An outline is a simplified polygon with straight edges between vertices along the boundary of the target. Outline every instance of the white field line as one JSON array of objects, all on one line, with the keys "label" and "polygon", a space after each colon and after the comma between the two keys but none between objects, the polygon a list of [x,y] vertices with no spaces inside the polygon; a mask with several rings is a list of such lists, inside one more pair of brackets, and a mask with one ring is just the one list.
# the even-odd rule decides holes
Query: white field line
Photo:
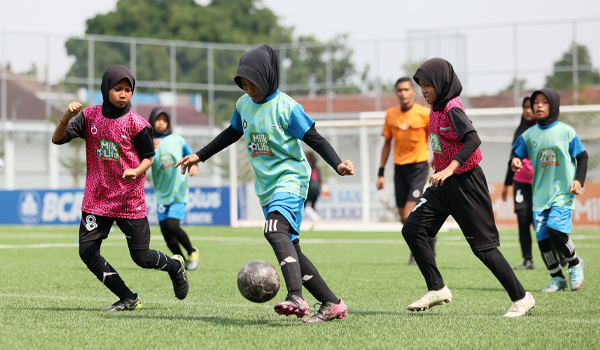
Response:
[{"label": "white field line", "polygon": [[[303,239],[300,243],[307,244],[389,244],[406,245],[404,239],[399,238],[397,239]],[[193,240],[198,241],[225,242],[261,244],[265,242],[264,238],[242,237],[217,237],[195,236],[190,236]],[[69,248],[78,247],[78,242],[71,243],[50,243],[28,244],[12,244],[0,245],[0,249],[16,249],[39,248]],[[457,236],[443,237],[439,237],[438,244],[453,246],[463,246],[467,244],[463,236]],[[517,236],[508,236],[502,238],[501,247],[520,247],[520,243],[503,242],[509,240],[513,241],[517,240]],[[600,235],[575,235],[570,237],[575,241],[588,240],[600,240]],[[124,236],[119,236],[116,242],[104,242],[102,246],[125,246],[126,244]],[[578,243],[575,247],[584,248],[600,248],[600,244],[586,244]],[[153,240],[163,240],[163,237],[154,236]],[[0,236],[0,239],[4,238]]]}]

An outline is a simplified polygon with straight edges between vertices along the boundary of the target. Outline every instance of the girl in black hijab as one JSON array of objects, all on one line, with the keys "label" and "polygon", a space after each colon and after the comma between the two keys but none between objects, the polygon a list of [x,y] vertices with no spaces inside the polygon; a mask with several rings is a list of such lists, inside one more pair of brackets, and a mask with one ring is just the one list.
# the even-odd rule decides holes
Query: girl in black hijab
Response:
[{"label": "girl in black hijab", "polygon": [[430,178],[431,187],[427,189],[407,219],[402,229],[402,233],[426,281],[428,292],[408,306],[409,311],[422,311],[434,306],[451,302],[453,297],[436,265],[434,254],[427,237],[435,237],[450,214],[456,220],[473,252],[494,275],[506,290],[514,304],[504,317],[517,317],[525,315],[535,305],[535,301],[529,292],[525,290],[516,277],[511,267],[498,249],[500,244],[498,231],[496,227],[492,204],[484,173],[478,164],[483,159],[479,147],[481,142],[474,127],[466,114],[459,97],[462,90],[462,86],[450,63],[442,58],[434,58],[423,63],[414,75],[414,80],[420,85],[424,98],[431,107],[429,122],[432,148],[434,155],[432,163],[435,173]]},{"label": "girl in black hijab", "polygon": [[[517,173],[513,172],[509,164],[502,191],[502,200],[506,202],[508,191],[508,187],[513,185],[514,210],[517,216],[518,221],[519,237],[524,263],[513,268],[516,270],[525,270],[534,269],[534,265],[532,259],[532,242],[530,229],[533,224],[532,197],[532,191],[533,169],[529,159],[524,159],[523,163],[524,167]],[[532,94],[526,94],[522,100],[522,110],[521,121],[518,127],[515,131],[512,143],[525,131],[536,124],[536,119],[531,107],[530,98]]]},{"label": "girl in black hijab", "polygon": [[84,109],[81,103],[74,101],[68,105],[55,130],[52,140],[54,144],[64,144],[77,137],[85,139],[87,169],[85,190],[79,234],[79,254],[82,260],[103,285],[120,299],[112,305],[102,310],[108,312],[134,310],[143,307],[140,298],[125,283],[117,272],[100,253],[101,244],[108,236],[115,221],[125,235],[132,260],[140,267],[165,271],[170,275],[176,297],[183,300],[187,295],[189,288],[183,257],[177,255],[170,258],[161,251],[149,249],[151,234],[148,221],[145,197],[145,173],[152,164],[155,153],[151,135],[151,127],[145,119],[131,110],[131,99],[136,81],[125,66],[113,65],[106,70],[102,78],[101,88],[103,99],[102,105],[91,106]]}]

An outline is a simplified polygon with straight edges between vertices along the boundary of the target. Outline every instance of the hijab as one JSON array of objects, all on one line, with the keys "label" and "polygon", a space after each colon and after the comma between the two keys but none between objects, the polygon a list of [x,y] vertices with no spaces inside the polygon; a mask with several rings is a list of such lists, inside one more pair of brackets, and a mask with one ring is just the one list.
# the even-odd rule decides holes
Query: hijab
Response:
[{"label": "hijab", "polygon": [[[513,142],[514,143],[519,136],[528,129],[533,126],[537,124],[536,119],[532,120],[533,121],[528,121],[525,119],[523,114],[522,113],[520,123],[517,129],[515,130]],[[531,98],[531,94],[525,94],[527,95],[523,96],[521,106],[525,105],[525,103],[532,103],[529,101]]]},{"label": "hijab", "polygon": [[532,93],[530,101],[532,108],[534,107],[533,103],[535,99],[536,95],[540,94],[540,93],[544,94],[547,98],[550,104],[550,112],[548,117],[544,119],[537,119],[537,123],[542,126],[546,126],[551,124],[557,121],[559,117],[560,98],[558,94],[555,90],[548,88],[543,89],[539,90]]},{"label": "hijab", "polygon": [[102,115],[107,118],[114,119],[122,116],[128,113],[131,108],[131,102],[123,108],[118,108],[111,103],[109,99],[109,91],[120,81],[124,79],[128,80],[131,86],[133,93],[135,86],[135,79],[129,70],[129,69],[121,65],[113,65],[106,69],[103,75],[101,85],[101,90],[103,99],[102,108]]},{"label": "hijab", "polygon": [[443,110],[448,102],[453,98],[459,96],[462,91],[462,86],[450,63],[444,59],[440,58],[433,58],[424,62],[418,69],[413,78],[418,84],[420,79],[432,87],[436,93],[437,99],[432,106],[433,111],[439,111]]},{"label": "hijab", "polygon": [[245,78],[257,87],[264,99],[276,92],[279,86],[279,73],[278,58],[273,48],[269,45],[263,44],[244,53],[240,59],[237,73],[234,80],[237,85],[242,88],[241,78]]},{"label": "hijab", "polygon": [[[171,125],[170,116],[167,109],[163,107],[159,106],[154,108],[153,108],[151,112],[148,120],[153,129],[152,134],[153,137],[163,137],[172,134],[172,129]],[[154,129],[154,125],[157,118],[160,114],[165,114],[168,123],[167,127],[165,131],[161,133],[159,133]]]}]

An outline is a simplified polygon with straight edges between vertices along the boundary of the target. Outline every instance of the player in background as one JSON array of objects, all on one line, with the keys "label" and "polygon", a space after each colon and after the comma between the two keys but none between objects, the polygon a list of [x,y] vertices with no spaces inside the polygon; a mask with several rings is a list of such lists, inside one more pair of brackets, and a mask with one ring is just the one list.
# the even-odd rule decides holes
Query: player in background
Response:
[{"label": "player in background", "polygon": [[305,215],[312,221],[311,229],[314,229],[316,224],[321,220],[316,210],[316,203],[320,195],[321,191],[322,181],[321,177],[320,172],[317,165],[317,158],[313,152],[305,152],[305,155],[309,164],[311,171],[308,190],[306,199],[304,205],[305,209],[304,210]]},{"label": "player in background", "polygon": [[[428,178],[428,167],[429,151],[428,147],[429,129],[429,109],[414,102],[415,89],[410,78],[402,77],[395,83],[395,91],[400,105],[387,109],[382,134],[385,140],[381,153],[381,158],[376,185],[378,190],[384,189],[385,183],[384,171],[391,149],[392,139],[394,143],[394,173],[395,199],[401,223],[404,225],[408,216],[421,196]],[[435,252],[434,246],[438,236],[428,237],[431,248]],[[409,260],[409,265],[417,265],[411,253]]]},{"label": "player in background", "polygon": [[572,230],[572,214],[575,207],[575,197],[581,193],[587,171],[588,155],[575,130],[570,126],[558,120],[560,103],[559,95],[552,89],[546,88],[534,92],[531,97],[531,105],[538,124],[524,132],[515,142],[513,146],[512,170],[519,173],[523,168],[523,159],[529,158],[533,167],[533,215],[538,245],[544,262],[551,276],[551,281],[541,292],[554,292],[568,287],[556,254],[553,248],[562,253],[567,261],[570,287],[573,291],[581,288],[584,278],[583,272],[584,260],[577,256],[574,244],[569,236]]},{"label": "player in background", "polygon": [[[534,269],[532,250],[532,242],[530,229],[533,224],[532,195],[533,168],[529,159],[525,158],[522,163],[523,166],[520,172],[513,172],[509,164],[502,191],[502,200],[506,201],[509,187],[513,185],[514,210],[517,216],[520,243],[522,252],[522,256],[524,260],[522,264],[514,267],[515,270],[525,270]],[[514,132],[513,145],[516,140],[523,132],[536,124],[536,119],[531,108],[530,97],[530,93],[522,98],[522,112],[520,124]]]},{"label": "player in background", "polygon": [[103,75],[101,85],[103,104],[82,109],[82,104],[78,102],[71,102],[58,123],[52,138],[54,144],[65,144],[77,137],[84,139],[86,144],[86,182],[82,208],[82,216],[79,231],[79,254],[83,262],[109,290],[119,297],[119,301],[102,311],[118,311],[138,309],[142,306],[139,296],[129,289],[116,271],[100,254],[101,243],[108,237],[112,225],[115,221],[126,237],[132,260],[140,267],[167,271],[171,278],[176,297],[181,300],[186,297],[189,287],[182,257],[177,255],[172,258],[167,257],[162,251],[148,249],[151,235],[147,217],[144,187],[146,170],[151,166],[155,152],[152,142],[151,127],[147,121],[132,110],[130,101],[135,87],[135,79],[126,67],[114,64],[108,68]]},{"label": "player in background", "polygon": [[[199,264],[199,253],[197,248],[193,247],[187,234],[181,227],[180,222],[185,219],[189,188],[186,176],[173,167],[182,158],[187,155],[194,154],[183,137],[177,134],[173,134],[169,114],[166,108],[158,106],[153,109],[149,117],[149,122],[153,127],[152,133],[155,151],[154,161],[151,167],[152,171],[152,178],[156,192],[158,220],[162,234],[169,249],[176,255],[184,256],[179,244],[184,247],[188,254],[186,262],[186,270],[195,270]],[[190,176],[198,176],[198,170],[196,165],[190,168]]]},{"label": "player in background", "polygon": [[462,86],[450,63],[442,58],[433,58],[423,63],[414,75],[414,80],[420,85],[422,94],[431,108],[429,123],[432,148],[434,155],[431,164],[436,172],[428,179],[431,184],[427,189],[409,216],[401,231],[427,284],[428,292],[408,306],[409,311],[421,311],[437,305],[441,305],[452,301],[452,294],[445,284],[436,264],[435,257],[426,237],[436,235],[449,215],[453,216],[461,229],[473,252],[495,276],[507,292],[513,303],[504,317],[521,317],[534,307],[535,301],[530,293],[523,288],[511,267],[499,250],[499,235],[495,223],[491,199],[484,174],[478,163],[483,159],[479,147],[481,142],[475,129],[465,112],[459,97],[462,90]]},{"label": "player in background", "polygon": [[315,130],[315,123],[305,112],[303,107],[286,94],[278,90],[279,82],[279,66],[277,54],[269,45],[261,45],[242,54],[234,82],[247,93],[238,99],[231,120],[231,125],[206,146],[195,154],[184,157],[176,166],[182,165],[182,174],[197,162],[203,162],[244,136],[250,161],[255,173],[255,190],[261,204],[265,218],[264,235],[273,248],[289,291],[286,300],[275,305],[274,309],[278,314],[302,317],[309,314],[309,306],[302,294],[302,285],[322,304],[319,311],[303,322],[324,322],[347,316],[346,304],[334,294],[311,262],[301,250],[299,242],[300,229],[311,170],[301,146],[301,140],[313,149],[341,176],[354,174],[354,168],[351,161],[342,162],[330,144]]}]

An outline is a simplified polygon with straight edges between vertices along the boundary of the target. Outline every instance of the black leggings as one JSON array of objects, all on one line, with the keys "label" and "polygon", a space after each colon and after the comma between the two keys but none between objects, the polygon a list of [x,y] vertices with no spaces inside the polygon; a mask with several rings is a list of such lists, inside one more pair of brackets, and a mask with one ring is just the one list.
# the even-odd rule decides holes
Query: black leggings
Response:
[{"label": "black leggings", "polygon": [[189,255],[193,253],[195,249],[193,247],[186,232],[181,228],[179,219],[172,218],[168,218],[167,220],[160,221],[159,224],[166,243],[169,249],[171,250],[173,254],[177,254],[186,257],[183,253],[180,247],[180,244],[185,248]]}]

